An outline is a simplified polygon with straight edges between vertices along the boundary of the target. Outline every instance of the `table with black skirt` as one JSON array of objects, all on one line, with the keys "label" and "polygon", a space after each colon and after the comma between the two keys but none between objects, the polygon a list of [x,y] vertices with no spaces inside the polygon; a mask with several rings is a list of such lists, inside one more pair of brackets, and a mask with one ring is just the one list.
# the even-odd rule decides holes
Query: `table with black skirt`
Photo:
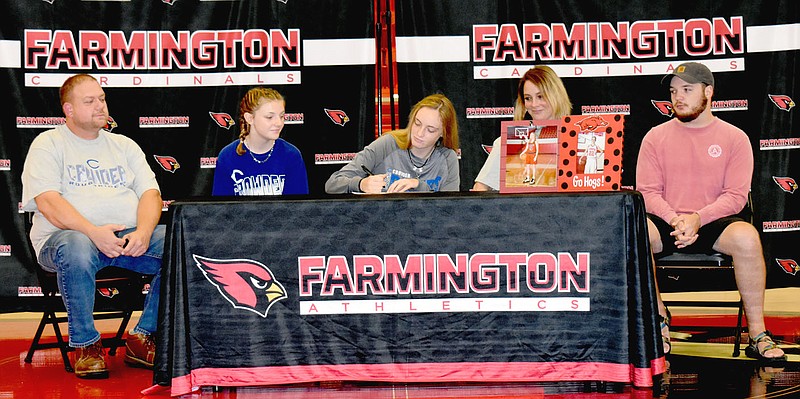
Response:
[{"label": "table with black skirt", "polygon": [[638,191],[613,192],[508,194],[486,193],[451,193],[293,197],[207,198],[173,202],[164,259],[153,389],[170,385],[172,396],[188,393],[205,386],[250,386],[330,381],[413,382],[495,382],[594,381],[629,383],[639,387],[652,387],[654,377],[666,371],[658,324],[655,285],[647,240],[644,202]]}]

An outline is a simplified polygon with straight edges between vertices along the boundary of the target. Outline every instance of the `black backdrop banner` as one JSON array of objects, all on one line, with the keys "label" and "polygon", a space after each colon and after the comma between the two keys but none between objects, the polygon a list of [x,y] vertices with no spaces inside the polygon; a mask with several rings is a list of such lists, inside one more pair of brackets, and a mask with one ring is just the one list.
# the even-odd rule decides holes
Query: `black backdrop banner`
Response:
[{"label": "black backdrop banner", "polygon": [[142,147],[159,182],[166,207],[178,198],[210,195],[217,152],[239,135],[238,104],[245,91],[255,86],[275,87],[286,98],[286,123],[281,136],[300,149],[306,162],[312,191],[322,192],[322,183],[338,166],[316,161],[331,153],[352,153],[374,139],[374,76],[375,54],[371,4],[363,1],[224,1],[216,2],[135,0],[119,2],[43,1],[12,0],[0,5],[2,24],[0,42],[0,88],[11,100],[0,112],[0,159],[3,166],[0,199],[4,215],[0,243],[8,256],[0,258],[0,270],[4,282],[0,286],[0,311],[25,310],[40,294],[25,243],[20,209],[22,168],[29,144],[38,133],[64,121],[58,98],[58,87],[68,75],[83,72],[97,76],[106,91],[114,132],[129,136]]},{"label": "black backdrop banner", "polygon": [[794,1],[586,1],[570,0],[555,2],[491,1],[476,0],[440,1],[408,0],[397,4],[397,53],[400,108],[405,110],[423,95],[442,91],[456,104],[460,130],[462,191],[470,188],[487,155],[485,150],[499,134],[501,121],[512,119],[517,81],[529,67],[539,64],[549,65],[562,78],[573,105],[572,114],[625,113],[625,135],[623,153],[622,187],[635,188],[635,173],[639,144],[650,128],[669,119],[669,94],[659,79],[683,61],[703,62],[715,72],[716,84],[713,104],[715,115],[743,129],[750,136],[756,160],[752,186],[757,227],[762,233],[768,272],[768,287],[800,286],[798,239],[800,235],[800,202],[794,193],[800,178],[798,112],[800,64],[800,6]]},{"label": "black backdrop banner", "polygon": [[[0,221],[0,312],[31,309],[40,293],[26,245],[20,211],[22,166],[29,146],[35,135],[63,121],[56,90],[71,73],[88,72],[100,78],[107,93],[114,132],[130,136],[143,148],[162,188],[166,209],[173,200],[210,194],[215,158],[219,150],[238,135],[237,109],[242,93],[254,86],[273,86],[286,97],[287,124],[281,136],[300,148],[306,162],[312,195],[322,194],[325,179],[375,137],[375,69],[378,51],[375,39],[373,2],[350,0],[183,1],[179,0],[80,1],[72,0],[8,0],[0,5],[0,88],[12,101],[0,110]],[[797,241],[800,234],[800,211],[794,193],[800,171],[796,160],[800,139],[796,109],[800,20],[800,6],[794,1],[695,1],[688,4],[663,1],[563,1],[552,3],[513,1],[455,0],[435,1],[403,0],[394,9],[399,121],[405,127],[410,105],[432,92],[444,92],[457,106],[460,130],[462,190],[468,190],[487,155],[482,145],[490,145],[512,105],[517,78],[534,64],[548,64],[563,78],[573,104],[573,115],[606,112],[626,114],[622,185],[633,188],[638,145],[649,128],[666,120],[664,103],[670,96],[658,83],[661,75],[687,59],[704,62],[716,72],[715,114],[742,128],[752,139],[756,163],[753,187],[757,223],[765,246],[769,287],[799,286]]]}]

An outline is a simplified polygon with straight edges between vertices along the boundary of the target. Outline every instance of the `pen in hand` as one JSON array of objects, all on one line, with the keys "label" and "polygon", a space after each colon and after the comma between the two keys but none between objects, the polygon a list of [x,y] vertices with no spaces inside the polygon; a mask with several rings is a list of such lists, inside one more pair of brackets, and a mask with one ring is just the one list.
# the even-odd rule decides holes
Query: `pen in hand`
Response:
[{"label": "pen in hand", "polygon": [[361,164],[361,167],[364,172],[367,173],[368,176],[372,176],[373,174],[365,165]]}]

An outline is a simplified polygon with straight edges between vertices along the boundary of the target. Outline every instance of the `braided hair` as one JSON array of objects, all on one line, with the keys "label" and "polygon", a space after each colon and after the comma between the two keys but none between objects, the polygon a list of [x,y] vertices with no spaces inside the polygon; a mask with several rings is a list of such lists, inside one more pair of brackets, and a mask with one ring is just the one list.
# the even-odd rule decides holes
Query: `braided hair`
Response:
[{"label": "braided hair", "polygon": [[256,87],[251,89],[245,94],[240,103],[239,110],[239,122],[240,126],[239,143],[236,149],[237,155],[243,155],[247,152],[244,146],[244,141],[250,132],[250,127],[245,118],[245,113],[252,113],[265,102],[276,101],[282,101],[285,106],[285,101],[282,95],[274,89],[262,87]]}]

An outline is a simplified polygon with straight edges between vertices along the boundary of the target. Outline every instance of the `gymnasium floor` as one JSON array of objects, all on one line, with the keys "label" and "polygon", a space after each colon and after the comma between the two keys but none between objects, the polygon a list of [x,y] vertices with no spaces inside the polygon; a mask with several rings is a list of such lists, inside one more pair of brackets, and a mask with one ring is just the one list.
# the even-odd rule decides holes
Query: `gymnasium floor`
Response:
[{"label": "gymnasium floor", "polygon": [[[723,398],[727,399],[750,398],[800,398],[800,287],[768,290],[766,301],[767,324],[789,356],[789,362],[780,368],[764,367],[742,355],[738,358],[731,357],[733,337],[706,337],[704,326],[727,326],[735,324],[735,310],[712,308],[672,308],[673,319],[689,326],[685,331],[673,331],[673,352],[668,358],[671,366],[663,390],[637,389],[619,384],[585,383],[487,384],[364,384],[332,382],[296,386],[205,389],[184,397],[193,399],[216,398],[336,399],[429,398],[547,398],[582,399],[661,398],[678,399]],[[59,352],[55,349],[37,351],[29,365],[23,361],[40,315],[31,313],[0,314],[0,399],[11,398],[55,399],[60,398],[169,398],[167,391],[146,396],[140,392],[152,385],[152,371],[124,366],[122,359],[124,348],[109,358],[110,376],[109,380],[81,380],[64,371]],[[724,298],[735,296],[735,292],[664,294],[666,299],[682,296]],[[99,326],[102,333],[114,331],[112,321],[100,321]]]}]

